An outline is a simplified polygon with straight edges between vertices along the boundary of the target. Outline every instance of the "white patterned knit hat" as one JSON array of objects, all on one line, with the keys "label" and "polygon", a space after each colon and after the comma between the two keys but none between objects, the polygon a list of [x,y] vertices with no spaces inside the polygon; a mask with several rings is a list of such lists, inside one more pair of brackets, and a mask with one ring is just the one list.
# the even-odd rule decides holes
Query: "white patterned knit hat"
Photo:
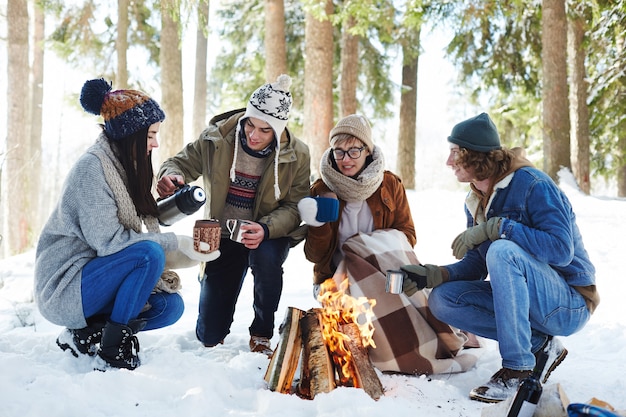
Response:
[{"label": "white patterned knit hat", "polygon": [[280,190],[278,184],[278,159],[280,147],[280,139],[285,129],[287,124],[292,103],[292,99],[289,90],[292,80],[287,74],[280,74],[274,83],[266,83],[253,92],[247,104],[245,113],[238,122],[235,134],[234,151],[233,161],[230,172],[231,181],[235,180],[235,167],[239,145],[239,138],[241,129],[247,118],[253,117],[268,123],[272,128],[275,134],[276,146],[274,169],[274,181],[275,199],[278,200],[280,196]]},{"label": "white patterned knit hat", "polygon": [[283,74],[278,76],[276,82],[264,84],[254,91],[249,100],[243,118],[253,117],[261,120],[267,123],[273,128],[277,141],[280,142],[280,138],[287,124],[292,103],[292,98],[289,90],[292,80],[288,75]]}]

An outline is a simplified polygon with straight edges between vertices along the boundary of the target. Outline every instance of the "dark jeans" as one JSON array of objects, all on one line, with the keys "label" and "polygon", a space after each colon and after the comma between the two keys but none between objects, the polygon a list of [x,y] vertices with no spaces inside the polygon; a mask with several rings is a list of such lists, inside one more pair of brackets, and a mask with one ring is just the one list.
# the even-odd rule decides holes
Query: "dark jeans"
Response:
[{"label": "dark jeans", "polygon": [[[163,292],[154,294],[151,293],[163,271],[165,262],[165,255],[161,246],[154,242],[146,240],[132,245],[114,254],[95,258],[86,264],[82,272],[81,286],[83,310],[86,318],[98,315],[103,315],[113,322],[126,325],[131,319],[140,318],[145,319],[147,323],[144,330],[156,329],[173,324],[182,316],[184,305],[182,298],[178,293],[172,294]],[[151,308],[141,313],[147,301]]]},{"label": "dark jeans", "polygon": [[289,238],[284,238],[265,240],[254,250],[247,249],[242,245],[227,238],[222,238],[220,244],[220,258],[206,264],[204,277],[201,282],[201,289],[199,303],[199,312],[196,329],[197,338],[205,345],[214,345],[220,342],[229,334],[234,315],[236,303],[248,268],[250,268],[254,278],[254,319],[249,329],[251,335],[272,338],[274,326],[274,315],[278,307],[283,287],[283,264],[287,257],[289,249]]}]

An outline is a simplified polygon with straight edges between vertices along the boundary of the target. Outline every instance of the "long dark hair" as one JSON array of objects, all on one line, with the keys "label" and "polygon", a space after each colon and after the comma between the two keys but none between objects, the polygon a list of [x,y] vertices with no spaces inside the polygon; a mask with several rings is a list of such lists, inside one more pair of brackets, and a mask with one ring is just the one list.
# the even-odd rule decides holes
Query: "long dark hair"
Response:
[{"label": "long dark hair", "polygon": [[146,127],[126,137],[116,140],[111,140],[112,147],[116,150],[117,155],[125,171],[128,180],[130,196],[136,208],[138,215],[151,216],[156,217],[158,214],[156,202],[152,193],[152,186],[154,175],[151,160],[151,153],[147,155],[147,145],[148,131],[149,127]]}]

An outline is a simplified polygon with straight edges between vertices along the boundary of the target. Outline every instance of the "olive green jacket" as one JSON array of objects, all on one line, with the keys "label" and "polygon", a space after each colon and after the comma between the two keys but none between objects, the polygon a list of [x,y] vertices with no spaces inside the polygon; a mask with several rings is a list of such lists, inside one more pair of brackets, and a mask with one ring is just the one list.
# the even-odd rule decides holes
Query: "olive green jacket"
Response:
[{"label": "olive green jacket", "polygon": [[[266,160],[253,207],[253,220],[265,225],[269,234],[266,239],[278,238],[288,236],[293,246],[305,238],[306,227],[300,225],[301,221],[297,207],[299,201],[309,194],[310,180],[310,157],[308,146],[285,129],[281,137],[278,164],[278,183],[281,195],[277,201],[274,194],[274,151]],[[230,169],[233,161],[235,133],[237,126],[246,109],[239,109],[214,117],[198,139],[187,145],[176,155],[164,161],[157,176],[177,174],[184,176],[186,184],[202,176],[207,199],[205,207],[205,218],[221,219],[230,183]]]}]

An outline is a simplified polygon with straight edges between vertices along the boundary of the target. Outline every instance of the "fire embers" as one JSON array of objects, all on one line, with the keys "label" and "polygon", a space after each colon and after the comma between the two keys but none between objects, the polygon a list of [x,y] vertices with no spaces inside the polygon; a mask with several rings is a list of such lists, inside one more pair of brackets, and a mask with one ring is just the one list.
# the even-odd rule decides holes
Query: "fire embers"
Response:
[{"label": "fire embers", "polygon": [[[294,393],[304,398],[313,399],[318,393],[329,392],[337,386],[353,387],[364,389],[372,398],[377,399],[384,395],[382,385],[369,359],[367,351],[368,346],[375,347],[372,339],[373,329],[372,321],[375,302],[364,297],[355,298],[347,294],[348,281],[344,280],[338,290],[329,279],[320,292],[318,299],[323,307],[304,311],[290,306],[280,329],[280,339],[268,367],[265,378],[271,390],[286,393]],[[298,366],[300,370],[300,379],[294,383],[294,376]]]}]

